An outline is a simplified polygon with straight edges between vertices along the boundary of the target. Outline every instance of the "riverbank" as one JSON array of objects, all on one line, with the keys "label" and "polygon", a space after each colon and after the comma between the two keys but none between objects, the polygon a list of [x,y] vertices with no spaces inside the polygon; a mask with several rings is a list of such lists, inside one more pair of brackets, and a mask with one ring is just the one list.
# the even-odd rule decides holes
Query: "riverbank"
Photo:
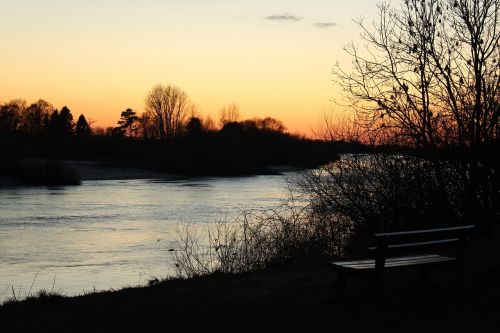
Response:
[{"label": "riverbank", "polygon": [[311,264],[237,275],[215,275],[186,280],[179,279],[161,282],[149,287],[131,288],[113,292],[105,292],[76,297],[45,297],[6,304],[0,307],[0,331],[5,332],[77,331],[84,332],[114,332],[185,331],[193,332],[216,331],[258,332],[269,331],[305,331],[315,332],[338,331],[396,331],[401,332],[456,331],[480,332],[499,325],[500,302],[500,266],[494,264],[492,257],[493,242],[484,239],[473,241],[469,248],[466,275],[466,287],[458,291],[454,276],[446,272],[432,272],[424,283],[419,285],[417,271],[407,270],[386,274],[387,286],[383,299],[379,300],[373,297],[369,284],[353,279],[349,281],[345,295],[339,298],[333,293],[336,276],[327,264]]},{"label": "riverbank", "polygon": [[[243,131],[229,132],[219,131],[197,136],[182,136],[165,140],[139,139],[111,136],[72,137],[62,141],[55,141],[46,136],[38,137],[24,133],[0,136],[0,143],[7,148],[4,154],[7,160],[46,159],[54,160],[95,161],[102,162],[106,167],[110,165],[149,170],[153,172],[179,175],[184,177],[213,176],[244,176],[271,173],[274,165],[284,165],[296,168],[315,168],[338,158],[338,153],[348,151],[359,151],[358,147],[352,144],[320,141],[283,133]],[[98,177],[102,179],[103,175],[96,175],[92,178]],[[141,173],[139,177],[150,177]],[[1,175],[10,175],[7,171]]]},{"label": "riverbank", "polygon": [[[102,180],[150,179],[173,180],[186,179],[186,175],[163,172],[154,169],[137,161],[133,162],[116,159],[106,160],[63,160],[58,162],[67,170],[69,170],[74,174],[77,181]],[[252,170],[246,172],[230,174],[223,173],[215,176],[234,176],[269,175],[276,175],[288,172],[299,171],[301,168],[286,165],[273,165],[268,167]],[[0,187],[13,187],[27,185],[45,185],[43,181],[45,177],[41,175],[42,180],[35,182],[30,179],[26,180],[25,174],[29,174],[32,178],[37,174],[29,170],[23,173],[23,177],[13,176],[8,174],[0,175]],[[49,161],[45,159],[28,159],[19,161],[23,164],[36,164],[43,165]],[[66,185],[74,185],[75,181],[74,180]],[[60,184],[54,185],[64,185],[63,180]]]},{"label": "riverbank", "polygon": [[105,162],[96,160],[65,160],[63,163],[77,172],[81,181],[94,180],[115,180],[138,179],[177,179],[180,177],[174,175],[147,169],[127,166],[122,163]]},{"label": "riverbank", "polygon": [[[145,169],[116,164],[107,164],[100,161],[91,161],[65,160],[63,161],[58,161],[66,170],[70,170],[74,175],[71,180],[65,184],[65,178],[61,179],[60,184],[53,184],[47,180],[45,173],[40,171],[41,167],[28,169],[18,168],[14,171],[10,171],[0,176],[0,187],[9,187],[41,185],[73,185],[77,184],[81,181],[96,180],[116,180],[139,179],[178,179],[178,176],[163,173]],[[22,166],[27,164],[44,166],[48,160],[42,159],[29,159],[25,160],[21,160],[17,163]]]},{"label": "riverbank", "polygon": [[[184,175],[157,171],[151,168],[141,167],[139,162],[136,168],[133,163],[116,160],[101,161],[97,160],[64,160],[64,164],[77,171],[81,180],[115,180],[138,179],[157,179],[176,180],[186,178]],[[238,175],[241,176],[247,176],[263,174],[280,174],[286,172],[300,171],[300,168],[286,165],[274,165],[263,168],[252,173]]]}]

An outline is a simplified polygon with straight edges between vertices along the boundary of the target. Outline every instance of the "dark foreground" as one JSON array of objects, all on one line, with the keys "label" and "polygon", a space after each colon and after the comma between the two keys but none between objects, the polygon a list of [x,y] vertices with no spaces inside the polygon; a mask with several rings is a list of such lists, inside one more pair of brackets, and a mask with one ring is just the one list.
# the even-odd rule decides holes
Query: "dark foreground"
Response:
[{"label": "dark foreground", "polygon": [[432,272],[424,284],[419,284],[417,271],[407,270],[386,274],[387,286],[382,299],[378,300],[374,297],[369,284],[355,280],[349,280],[344,297],[335,297],[333,290],[336,275],[325,265],[310,265],[231,276],[217,275],[189,280],[173,280],[160,283],[150,287],[125,289],[117,292],[106,292],[71,298],[59,297],[43,297],[23,302],[13,302],[0,307],[0,332],[107,332],[192,331],[201,332],[220,331],[251,332],[274,331],[331,332],[384,331],[415,332],[440,331],[444,332],[461,331],[476,332],[497,331],[500,324],[500,265],[495,265],[493,259],[493,244],[489,240],[475,240],[469,249],[466,286],[463,290],[458,290],[453,275],[446,272]]}]

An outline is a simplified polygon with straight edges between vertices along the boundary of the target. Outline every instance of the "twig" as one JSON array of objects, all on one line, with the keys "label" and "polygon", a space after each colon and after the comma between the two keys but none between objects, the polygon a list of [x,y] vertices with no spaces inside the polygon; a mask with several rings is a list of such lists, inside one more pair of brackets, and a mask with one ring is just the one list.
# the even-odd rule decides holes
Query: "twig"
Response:
[{"label": "twig", "polygon": [[51,295],[52,294],[54,289],[56,277],[56,275],[54,275],[53,283],[51,291]]},{"label": "twig", "polygon": [[32,288],[38,275],[38,272],[37,272],[30,287],[28,294],[28,296],[32,296],[31,295]]}]

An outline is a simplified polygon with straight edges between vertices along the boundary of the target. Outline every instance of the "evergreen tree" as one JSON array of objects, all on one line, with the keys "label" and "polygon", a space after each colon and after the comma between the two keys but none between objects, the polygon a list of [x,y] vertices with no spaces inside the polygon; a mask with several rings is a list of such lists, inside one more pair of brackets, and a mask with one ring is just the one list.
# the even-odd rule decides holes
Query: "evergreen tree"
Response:
[{"label": "evergreen tree", "polygon": [[70,110],[65,105],[59,113],[57,110],[52,113],[48,123],[48,132],[50,137],[57,142],[63,140],[68,137],[72,136],[74,133],[74,126],[73,117]]},{"label": "evergreen tree", "polygon": [[119,126],[115,128],[115,132],[120,134],[121,136],[125,135],[130,136],[136,136],[136,133],[137,129],[135,125],[136,125],[139,119],[136,113],[136,112],[129,108],[128,107],[125,111],[121,112],[120,121],[119,119],[118,124]]},{"label": "evergreen tree", "polygon": [[70,110],[67,106],[64,106],[61,110],[59,114],[59,122],[61,134],[66,137],[71,136],[74,132],[74,123],[72,114]]},{"label": "evergreen tree", "polygon": [[91,128],[83,114],[81,114],[78,119],[76,123],[75,130],[75,134],[80,137],[87,137],[91,135]]}]

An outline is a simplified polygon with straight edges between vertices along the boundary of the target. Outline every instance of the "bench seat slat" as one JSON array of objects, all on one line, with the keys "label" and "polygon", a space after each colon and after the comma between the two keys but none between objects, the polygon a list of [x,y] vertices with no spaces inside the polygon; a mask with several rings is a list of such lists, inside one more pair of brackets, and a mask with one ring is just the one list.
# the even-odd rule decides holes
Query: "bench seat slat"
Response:
[{"label": "bench seat slat", "polygon": [[[384,269],[411,267],[441,268],[454,271],[459,285],[463,286],[463,272],[465,249],[466,242],[475,227],[471,225],[464,226],[397,232],[386,232],[373,234],[375,247],[368,247],[372,259],[367,259],[344,261],[330,261],[331,266],[338,272],[337,287],[337,294],[343,290],[347,278],[350,273],[373,272],[372,276],[374,284],[379,292],[382,287],[382,273]],[[448,256],[443,253],[450,253],[454,247],[454,256]]]},{"label": "bench seat slat", "polygon": [[457,259],[453,257],[439,256],[437,257],[424,259],[424,258],[417,260],[401,260],[395,261],[387,260],[385,266],[386,267],[392,267],[405,266],[416,265],[431,264],[435,263],[452,262],[456,260]]},{"label": "bench seat slat", "polygon": [[[437,245],[450,244],[459,242],[459,238],[452,238],[448,239],[434,241],[430,241],[416,242],[411,243],[393,244],[387,246],[387,249],[395,249],[406,248],[421,247]],[[374,247],[369,247],[368,250],[373,252],[377,250],[377,247],[373,246]]]},{"label": "bench seat slat", "polygon": [[[456,260],[456,258],[432,254],[428,255],[410,256],[403,257],[399,257],[387,258],[384,267],[386,268],[407,266],[420,265],[439,263],[448,262],[452,262]],[[339,268],[356,270],[371,269],[375,268],[375,259],[369,259],[367,260],[343,261],[331,262],[332,265]]]},{"label": "bench seat slat", "polygon": [[441,228],[420,230],[397,232],[374,233],[375,237],[388,237],[403,236],[412,235],[431,234],[442,233],[465,232],[469,232],[476,227],[473,225],[468,225],[464,226],[452,227],[445,228]]}]

